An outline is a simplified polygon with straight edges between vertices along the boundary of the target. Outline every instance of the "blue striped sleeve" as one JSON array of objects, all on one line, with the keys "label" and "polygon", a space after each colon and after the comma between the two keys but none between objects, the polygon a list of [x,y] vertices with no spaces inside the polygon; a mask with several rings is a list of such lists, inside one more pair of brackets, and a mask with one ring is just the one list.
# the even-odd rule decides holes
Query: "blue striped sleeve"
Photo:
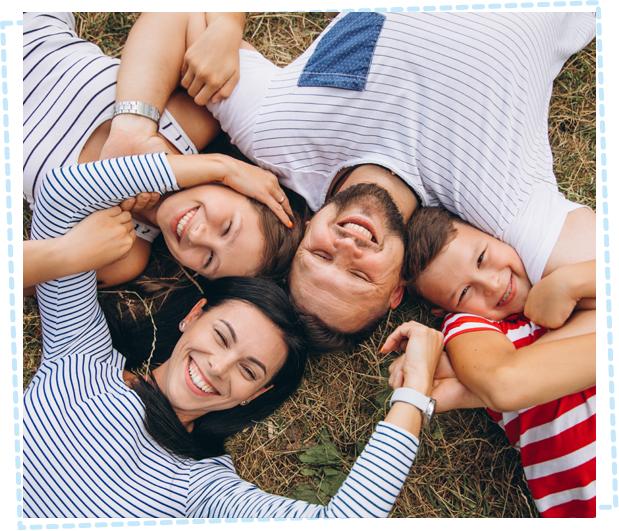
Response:
[{"label": "blue striped sleeve", "polygon": [[241,480],[235,472],[229,457],[216,460],[207,460],[196,463],[192,472],[187,503],[189,517],[232,518],[294,518],[387,517],[405,481],[416,454],[419,442],[416,437],[392,424],[381,421],[361,456],[357,460],[344,484],[326,507],[265,493],[252,484]]},{"label": "blue striped sleeve", "polygon": [[45,175],[35,206],[32,224],[32,239],[40,239],[58,237],[65,233],[78,222],[92,212],[113,206],[142,192],[154,191],[162,194],[179,189],[176,179],[164,154],[152,154],[99,161],[50,171]]}]

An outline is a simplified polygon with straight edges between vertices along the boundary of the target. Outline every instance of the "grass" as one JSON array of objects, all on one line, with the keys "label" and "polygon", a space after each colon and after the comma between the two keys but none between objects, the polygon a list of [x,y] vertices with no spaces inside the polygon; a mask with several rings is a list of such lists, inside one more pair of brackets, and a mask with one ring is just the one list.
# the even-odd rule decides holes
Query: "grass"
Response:
[{"label": "grass", "polygon": [[[385,319],[371,338],[349,352],[341,352],[310,361],[301,388],[280,410],[266,421],[247,429],[230,440],[228,447],[240,476],[268,492],[287,496],[292,495],[324,501],[334,470],[347,472],[369,438],[377,422],[384,417],[385,372],[393,356],[379,354],[380,345],[397,324],[413,318],[434,327],[439,324],[421,303],[409,298]],[[417,459],[392,513],[393,517],[534,517],[538,515],[524,477],[518,453],[510,447],[502,430],[482,411],[455,411],[438,415],[432,430],[423,434]],[[556,82],[550,108],[549,133],[554,156],[554,168],[560,187],[569,199],[595,207],[595,43],[569,60]],[[330,21],[332,14],[311,13],[273,14],[251,12],[244,37],[274,63],[283,66],[299,55]],[[137,13],[78,13],[75,18],[78,34],[100,46],[108,55],[119,56],[129,29],[137,17]],[[36,371],[40,357],[40,328],[35,299],[31,297],[24,301],[24,387]],[[328,464],[302,462],[300,458],[309,448],[329,442],[335,445],[333,460]],[[168,258],[160,245],[154,259],[164,264]],[[24,239],[29,228],[29,211],[24,207]],[[134,306],[138,312],[144,306],[138,300]]]}]

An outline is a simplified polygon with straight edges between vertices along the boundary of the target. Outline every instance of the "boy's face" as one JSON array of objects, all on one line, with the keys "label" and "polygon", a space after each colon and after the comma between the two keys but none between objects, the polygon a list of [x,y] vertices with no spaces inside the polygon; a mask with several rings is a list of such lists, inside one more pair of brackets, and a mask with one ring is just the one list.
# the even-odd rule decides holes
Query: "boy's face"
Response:
[{"label": "boy's face", "polygon": [[525,302],[531,286],[523,264],[518,254],[512,247],[485,233],[468,225],[456,223],[458,233],[454,240],[446,246],[421,276],[418,283],[422,296],[447,311],[458,313],[470,313],[493,320],[499,321],[514,313],[523,311]]}]

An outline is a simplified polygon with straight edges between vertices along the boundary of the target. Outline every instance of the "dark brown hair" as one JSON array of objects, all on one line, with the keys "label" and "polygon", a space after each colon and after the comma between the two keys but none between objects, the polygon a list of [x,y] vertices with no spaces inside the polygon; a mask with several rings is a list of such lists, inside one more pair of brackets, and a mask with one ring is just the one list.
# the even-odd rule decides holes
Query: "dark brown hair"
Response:
[{"label": "dark brown hair", "polygon": [[439,254],[457,235],[456,223],[465,223],[460,218],[441,207],[424,207],[416,210],[411,217],[406,227],[407,231],[408,244],[405,253],[403,272],[403,277],[406,282],[407,290],[412,294],[419,295],[419,279],[422,274]]},{"label": "dark brown hair", "polygon": [[[130,385],[145,405],[144,422],[146,430],[155,441],[171,453],[181,457],[198,460],[224,454],[224,439],[271,415],[297,388],[301,381],[307,357],[307,345],[293,307],[284,291],[274,283],[266,280],[243,277],[226,277],[209,282],[207,294],[208,303],[202,310],[206,312],[213,308],[231,301],[243,302],[257,309],[277,327],[286,346],[287,355],[283,365],[266,386],[273,384],[273,388],[259,396],[245,406],[239,405],[229,409],[211,412],[196,419],[191,433],[183,426],[166,397],[159,388],[151,372],[147,378],[139,377]],[[180,334],[178,324],[198,298],[189,299],[182,292],[174,292],[152,322],[144,319],[145,326],[137,327],[137,323],[110,323],[115,345],[126,340],[126,345],[134,346],[139,352],[138,356],[145,360],[148,356],[152,338],[152,324],[157,323],[157,342],[153,362],[161,363],[170,358]]]},{"label": "dark brown hair", "polygon": [[252,205],[259,214],[260,227],[265,241],[261,263],[258,270],[254,272],[254,276],[275,281],[282,281],[287,277],[296,251],[304,235],[306,214],[294,212],[293,228],[287,228],[267,206],[251,198]]}]

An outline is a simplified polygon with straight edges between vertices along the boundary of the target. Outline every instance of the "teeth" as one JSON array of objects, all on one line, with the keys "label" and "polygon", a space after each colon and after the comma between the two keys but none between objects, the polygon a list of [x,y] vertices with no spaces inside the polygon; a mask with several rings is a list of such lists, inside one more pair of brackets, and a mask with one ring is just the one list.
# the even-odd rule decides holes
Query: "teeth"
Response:
[{"label": "teeth", "polygon": [[195,208],[183,216],[179,222],[178,221],[176,232],[177,232],[177,236],[180,238],[184,227],[187,223],[194,216],[198,209],[199,208]]},{"label": "teeth", "polygon": [[375,242],[376,241],[373,236],[371,232],[367,229],[357,224],[348,222],[350,223],[347,223],[343,224],[343,227],[352,229],[356,231],[360,232],[368,237],[371,241]]},{"label": "teeth", "polygon": [[202,378],[193,360],[189,363],[189,372],[192,382],[200,389],[206,393],[219,394],[216,390],[208,385]]},{"label": "teeth", "polygon": [[512,283],[511,278],[508,286],[508,290],[504,297],[503,298],[498,304],[499,305],[503,304],[509,297],[511,295],[512,287]]}]

